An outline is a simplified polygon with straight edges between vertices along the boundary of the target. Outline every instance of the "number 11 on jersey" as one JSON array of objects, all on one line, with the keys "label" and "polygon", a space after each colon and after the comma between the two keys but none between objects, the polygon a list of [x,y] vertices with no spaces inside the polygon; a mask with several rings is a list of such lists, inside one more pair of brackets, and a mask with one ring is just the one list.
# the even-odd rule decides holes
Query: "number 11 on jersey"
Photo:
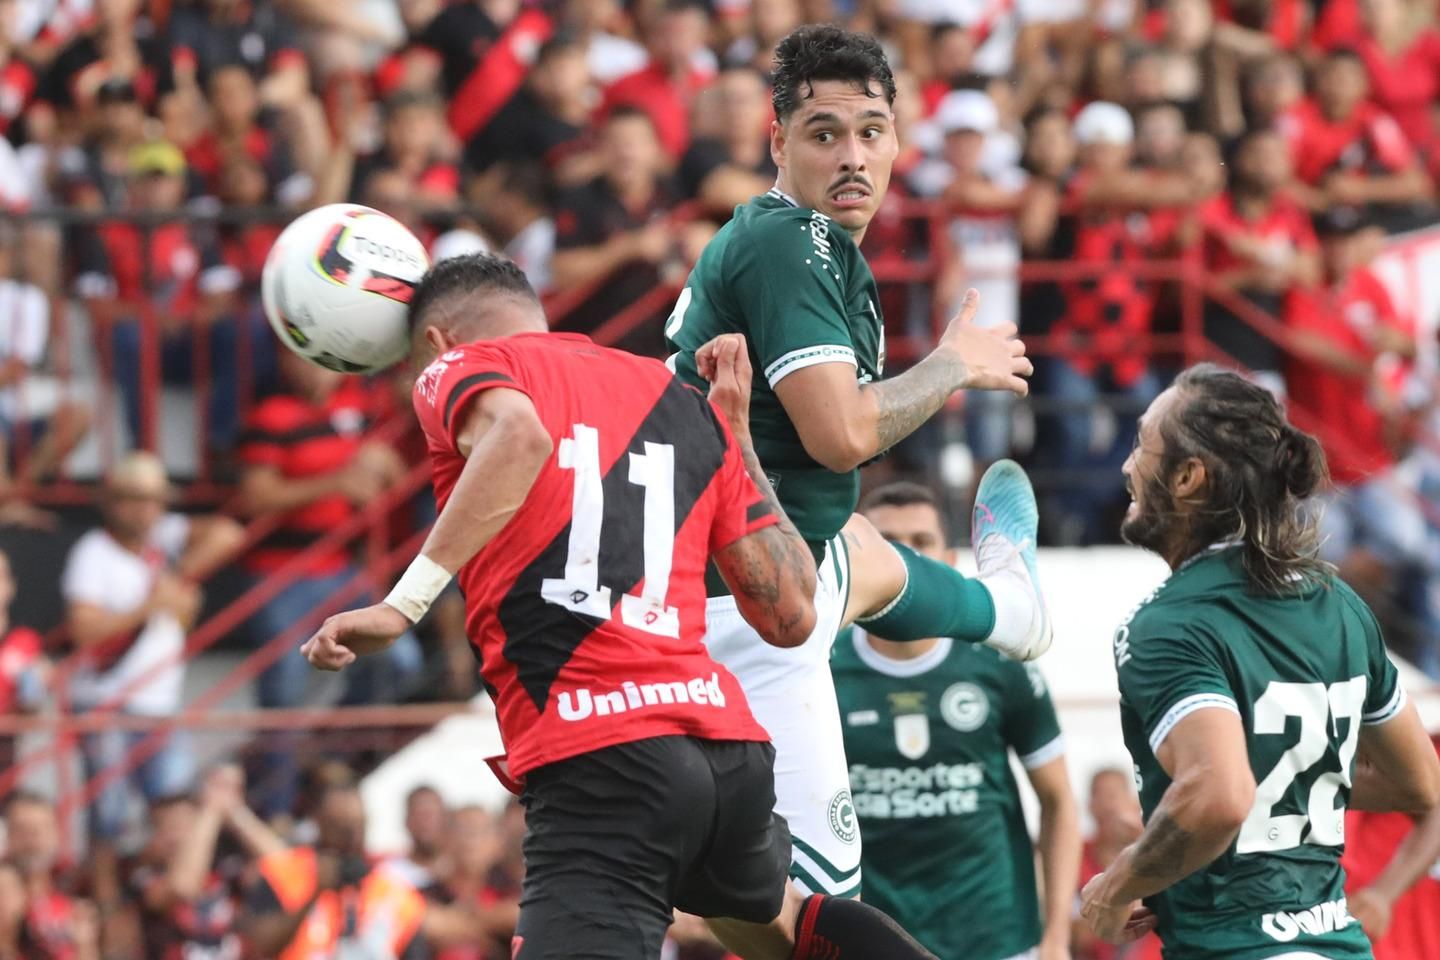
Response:
[{"label": "number 11 on jersey", "polygon": [[[604,485],[600,467],[598,430],[583,424],[574,424],[571,437],[562,438],[557,454],[559,468],[574,471],[571,526],[563,578],[544,578],[541,588],[542,598],[574,612],[606,621],[612,616],[611,588],[601,585],[599,564],[604,515]],[[674,538],[674,445],[645,441],[645,453],[629,452],[628,481],[644,489],[643,526],[643,586],[639,595],[623,594],[619,607],[623,624],[657,635],[679,637],[678,609],[665,603],[673,562]]]}]

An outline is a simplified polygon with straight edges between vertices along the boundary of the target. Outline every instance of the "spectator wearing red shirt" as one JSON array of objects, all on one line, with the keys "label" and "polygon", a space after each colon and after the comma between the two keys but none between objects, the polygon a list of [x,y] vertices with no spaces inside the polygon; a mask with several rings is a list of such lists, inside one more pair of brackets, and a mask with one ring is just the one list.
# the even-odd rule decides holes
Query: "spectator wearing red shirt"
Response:
[{"label": "spectator wearing red shirt", "polygon": [[67,895],[58,881],[60,856],[59,827],[54,805],[39,794],[21,791],[11,794],[4,808],[5,859],[19,874],[23,886],[24,906],[23,925],[16,938],[30,950],[21,956],[26,960],[100,960],[98,919],[92,905]]},{"label": "spectator wearing red shirt", "polygon": [[1418,207],[1431,201],[1432,187],[1408,140],[1395,120],[1368,101],[1369,81],[1364,61],[1350,48],[1336,48],[1326,54],[1317,72],[1314,98],[1302,102],[1295,110],[1294,121],[1287,131],[1301,196],[1312,211],[1321,212],[1336,204],[1368,209],[1368,215],[1383,217],[1388,227],[1396,228],[1414,220]]},{"label": "spectator wearing red shirt", "polygon": [[[1285,140],[1275,131],[1261,127],[1244,135],[1234,149],[1230,166],[1232,180],[1229,190],[1202,206],[1205,267],[1219,285],[1238,293],[1271,318],[1279,317],[1286,292],[1296,286],[1311,286],[1320,280],[1319,247],[1307,212],[1282,192],[1293,176]],[[1281,347],[1218,302],[1207,301],[1205,336],[1235,361],[1254,372],[1267,375],[1280,387]]]},{"label": "spectator wearing red shirt", "polygon": [[1440,96],[1440,33],[1433,25],[1413,30],[1403,0],[1364,0],[1361,5],[1364,30],[1353,38],[1354,48],[1368,69],[1373,102],[1392,116],[1410,143],[1428,157],[1433,156],[1438,144],[1433,105]]},{"label": "spectator wearing red shirt", "polygon": [[[1157,213],[1196,202],[1216,188],[1216,165],[1193,163],[1178,171],[1138,170],[1131,166],[1134,129],[1129,113],[1114,103],[1096,102],[1084,108],[1074,121],[1074,138],[1080,146],[1080,167],[1065,186],[1065,202],[1075,213],[1055,222],[1054,255],[1090,269],[1082,278],[1061,283],[1065,304],[1051,331],[1064,346],[1045,363],[1039,387],[1061,410],[1040,423],[1048,438],[1039,444],[1058,469],[1087,472],[1086,480],[1070,484],[1054,498],[1055,536],[1068,543],[1089,543],[1106,536],[1102,515],[1106,507],[1123,493],[1117,472],[1134,439],[1133,419],[1123,417],[1107,449],[1096,454],[1092,440],[1093,410],[1103,394],[1117,395],[1138,409],[1160,392],[1146,346],[1154,310],[1154,285],[1129,269],[1156,254]],[[1035,236],[1024,241],[1033,249]]]},{"label": "spectator wearing red shirt", "polygon": [[[211,960],[240,960],[243,948],[237,929],[242,877],[246,862],[286,848],[283,840],[244,805],[244,777],[238,767],[220,766],[207,775],[196,798],[182,794],[160,798],[150,805],[150,836],[128,881],[140,909],[145,957],[155,960],[189,960],[198,956]],[[222,832],[229,831],[238,841],[245,854],[216,857]]]},{"label": "spectator wearing red shirt", "polygon": [[1432,609],[1428,584],[1436,578],[1431,568],[1425,518],[1415,488],[1396,468],[1393,428],[1400,405],[1386,368],[1415,356],[1414,332],[1398,315],[1383,285],[1368,267],[1384,236],[1348,208],[1338,208],[1319,223],[1325,266],[1324,282],[1314,287],[1293,289],[1286,300],[1285,322],[1292,332],[1293,358],[1286,375],[1294,415],[1315,427],[1325,451],[1334,487],[1326,496],[1321,523],[1321,556],[1338,565],[1348,581],[1399,595],[1397,599],[1436,636],[1437,617]]},{"label": "spectator wearing red shirt", "polygon": [[[141,417],[142,322],[158,326],[160,373],[164,383],[194,386],[197,351],[207,350],[209,374],[207,436],[213,450],[227,450],[237,434],[242,370],[238,361],[239,339],[248,338],[252,355],[263,355],[263,340],[274,336],[257,314],[235,313],[239,274],[225,262],[215,236],[176,219],[144,230],[132,221],[117,219],[83,235],[76,288],[102,329],[110,327],[113,375],[119,385],[132,438],[146,437]],[[184,205],[186,164],[180,150],[171,144],[156,141],[130,152],[131,200],[137,213],[176,215]]]},{"label": "spectator wearing red shirt", "polygon": [[1346,814],[1345,835],[1346,841],[1342,865],[1346,874],[1347,909],[1371,939],[1375,960],[1430,960],[1440,956],[1440,841],[1440,808],[1419,820],[1402,813],[1376,813],[1351,809]]},{"label": "spectator wearing red shirt", "polygon": [[[1083,847],[1079,885],[1081,889],[1092,878],[1106,870],[1124,848],[1138,838],[1143,828],[1140,805],[1130,774],[1118,767],[1107,767],[1097,771],[1091,778],[1088,809],[1096,831]],[[1139,942],[1118,947],[1097,938],[1083,919],[1076,915],[1072,926],[1071,949],[1076,960],[1160,960],[1160,941],[1153,931]]]},{"label": "spectator wearing red shirt", "polygon": [[263,110],[255,80],[242,64],[219,66],[209,74],[208,83],[211,127],[185,149],[187,163],[204,181],[209,194],[218,195],[222,170],[231,157],[244,156],[262,165],[274,190],[261,199],[293,208],[310,199],[315,187],[313,178],[296,167],[286,141],[275,128],[278,117],[271,111]]},{"label": "spectator wearing red shirt", "polygon": [[440,100],[432,94],[400,91],[384,103],[383,143],[379,151],[357,158],[350,184],[350,197],[355,202],[363,202],[372,177],[388,173],[395,174],[409,183],[413,206],[421,212],[451,209],[458,203],[459,171],[452,159]]},{"label": "spectator wearing red shirt", "polygon": [[[251,517],[280,514],[279,527],[242,559],[242,567],[258,581],[275,572],[330,531],[348,522],[359,508],[380,496],[404,474],[404,465],[392,448],[367,438],[374,403],[358,380],[319,367],[283,350],[279,364],[284,390],[261,401],[249,415],[239,451],[243,466],[239,487],[242,509]],[[331,597],[361,572],[343,548],[310,558],[301,569],[286,578],[287,586],[258,611],[251,622],[252,641],[259,647],[302,622],[315,622],[336,611]],[[413,635],[408,634],[384,656],[375,658],[374,666],[348,678],[343,703],[393,702],[420,667],[420,651]],[[312,672],[299,652],[298,642],[260,676],[257,691],[261,707],[295,707],[304,702]],[[264,815],[292,812],[298,775],[292,742],[266,753]]]},{"label": "spectator wearing red shirt", "polygon": [[466,145],[465,158],[468,169],[481,172],[498,161],[538,162],[552,169],[579,149],[591,106],[592,83],[584,46],[570,34],[558,33],[541,47],[536,60],[522,87]]},{"label": "spectator wearing red shirt", "polygon": [[662,13],[652,22],[648,37],[650,63],[643,69],[619,79],[605,89],[601,112],[603,116],[623,105],[640,107],[650,116],[663,150],[672,163],[680,159],[690,142],[689,119],[691,101],[697,91],[712,80],[714,72],[696,67],[696,55],[705,48],[709,25],[707,9],[701,0],[668,0]]}]

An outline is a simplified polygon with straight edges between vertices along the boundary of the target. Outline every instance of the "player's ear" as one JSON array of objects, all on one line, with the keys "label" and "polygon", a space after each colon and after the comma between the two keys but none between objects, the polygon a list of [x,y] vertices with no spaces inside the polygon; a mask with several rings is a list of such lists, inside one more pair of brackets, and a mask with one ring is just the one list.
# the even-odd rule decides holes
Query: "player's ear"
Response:
[{"label": "player's ear", "polygon": [[1187,457],[1177,468],[1171,481],[1172,487],[1171,493],[1177,501],[1182,501],[1197,498],[1206,484],[1208,475],[1204,462],[1197,457]]},{"label": "player's ear", "polygon": [[424,332],[424,337],[427,343],[434,351],[436,355],[446,352],[454,346],[453,341],[447,332],[432,324],[425,327]]},{"label": "player's ear", "polygon": [[770,147],[772,160],[778,168],[785,168],[784,158],[787,136],[785,126],[778,118],[772,121],[770,132]]}]

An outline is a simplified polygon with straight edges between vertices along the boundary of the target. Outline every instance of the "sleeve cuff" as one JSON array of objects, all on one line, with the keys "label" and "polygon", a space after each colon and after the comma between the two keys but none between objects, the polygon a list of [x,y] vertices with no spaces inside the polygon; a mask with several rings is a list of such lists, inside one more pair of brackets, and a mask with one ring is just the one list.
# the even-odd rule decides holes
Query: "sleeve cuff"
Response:
[{"label": "sleeve cuff", "polygon": [[1216,708],[1224,709],[1239,715],[1238,705],[1231,697],[1216,693],[1201,693],[1184,697],[1169,708],[1154,727],[1149,738],[1149,744],[1152,752],[1156,752],[1169,734],[1180,721],[1194,712],[1205,709]]},{"label": "sleeve cuff", "polygon": [[1063,735],[1058,735],[1052,741],[1029,753],[1019,756],[1020,763],[1027,770],[1033,770],[1043,766],[1063,756],[1065,752],[1065,744]]},{"label": "sleeve cuff", "polygon": [[1384,706],[1376,710],[1362,714],[1362,724],[1369,726],[1381,725],[1397,717],[1403,709],[1408,700],[1403,687],[1397,682],[1395,691]]},{"label": "sleeve cuff", "polygon": [[854,367],[858,367],[854,351],[850,346],[834,344],[827,345],[813,345],[788,352],[775,360],[765,368],[764,375],[772,388],[785,377],[792,373],[810,366],[827,363],[847,363]]}]

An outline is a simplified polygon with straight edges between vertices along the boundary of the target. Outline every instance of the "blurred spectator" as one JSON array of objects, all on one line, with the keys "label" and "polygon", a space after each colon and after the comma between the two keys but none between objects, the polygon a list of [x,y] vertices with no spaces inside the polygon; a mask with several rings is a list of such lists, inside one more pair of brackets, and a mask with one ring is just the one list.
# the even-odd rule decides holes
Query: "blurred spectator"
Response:
[{"label": "blurred spectator", "polygon": [[290,960],[320,956],[388,956],[403,960],[419,956],[424,944],[420,934],[426,908],[423,898],[400,874],[383,866],[372,868],[365,851],[365,811],[358,790],[334,786],[326,792],[320,803],[318,821],[319,834],[314,846],[275,850],[258,859],[260,878],[247,894],[244,927],[247,941],[259,955]]},{"label": "blurred spectator", "polygon": [[621,0],[564,0],[562,26],[572,33],[586,51],[588,71],[595,82],[604,85],[644,68],[648,59],[648,54],[643,46],[616,30],[622,25],[625,17]]},{"label": "blurred spectator", "polygon": [[[1028,250],[1043,244],[1045,228],[1037,222],[1050,216],[1049,257],[1069,259],[1084,267],[1082,278],[1062,283],[1063,308],[1051,329],[1063,345],[1060,354],[1047,358],[1039,377],[1039,389],[1058,406],[1056,415],[1041,420],[1048,433],[1039,447],[1052,465],[1074,473],[1050,508],[1055,537],[1065,544],[1093,543],[1109,536],[1103,513],[1122,492],[1117,472],[1133,443],[1135,416],[1160,390],[1146,342],[1152,331],[1154,283],[1136,275],[1138,266],[1165,250],[1164,238],[1175,228],[1160,229],[1164,211],[1198,201],[1218,188],[1218,170],[1203,163],[1172,171],[1141,170],[1131,166],[1134,129],[1130,114],[1116,104],[1099,102],[1088,105],[1075,119],[1073,135],[1080,148],[1078,169],[1065,184],[1065,203],[1077,212],[1061,218],[1056,196],[1042,191],[1026,198],[1039,209],[1022,211]],[[1093,408],[1106,393],[1122,399],[1112,437],[1098,441],[1093,432]]]},{"label": "blurred spectator", "polygon": [[314,189],[314,179],[305,171],[296,169],[289,144],[276,128],[277,118],[263,110],[255,79],[242,64],[228,64],[215,68],[208,76],[211,127],[198,140],[185,148],[186,161],[203,180],[210,195],[219,195],[222,189],[224,168],[234,159],[245,157],[260,165],[264,171],[267,188],[256,205],[270,202],[289,207],[299,206],[310,198]]},{"label": "blurred spectator", "polygon": [[212,87],[215,74],[228,66],[245,70],[256,84],[309,86],[305,56],[296,43],[299,31],[278,5],[242,3],[237,0],[200,0],[194,3],[177,5],[169,19],[169,43],[172,62],[192,68],[201,84]]},{"label": "blurred spectator", "polygon": [[1438,146],[1434,113],[1435,105],[1440,98],[1440,33],[1431,21],[1417,28],[1404,0],[1363,0],[1360,4],[1364,29],[1353,41],[1356,51],[1366,66],[1374,103],[1393,117],[1412,146],[1431,157]]},{"label": "blurred spectator", "polygon": [[[23,948],[18,960],[29,960],[33,957],[57,960],[99,960],[99,923],[93,904],[70,897],[64,890],[60,878],[59,826],[53,804],[42,796],[22,791],[11,794],[5,806],[5,863],[17,873],[23,887],[23,922],[19,932],[9,932],[10,938]],[[11,901],[6,912],[11,925],[17,904]],[[0,894],[6,890],[6,882],[0,878]]]},{"label": "blurred spectator", "polygon": [[584,46],[570,34],[558,33],[542,46],[524,84],[486,126],[470,140],[465,149],[465,160],[470,169],[481,172],[497,161],[538,162],[552,170],[574,150],[584,131],[591,107],[592,86]]},{"label": "blurred spectator", "polygon": [[[620,106],[611,111],[600,130],[600,147],[605,160],[605,174],[583,187],[570,191],[557,200],[556,251],[552,261],[552,281],[557,292],[584,288],[603,280],[603,287],[591,293],[567,319],[565,325],[587,333],[659,285],[661,267],[667,262],[684,263],[676,228],[665,219],[678,203],[677,191],[661,173],[663,156],[649,115],[638,107]],[[641,330],[623,343],[647,354],[662,347],[658,329]]]},{"label": "blurred spectator", "polygon": [[429,895],[434,902],[459,905],[473,912],[485,933],[474,942],[439,950],[437,960],[501,960],[510,956],[510,942],[518,917],[518,899],[515,891],[506,885],[505,878],[495,876],[506,853],[506,840],[494,818],[483,807],[467,806],[456,810],[451,818],[446,846],[450,856],[450,867],[442,885],[432,890]]},{"label": "blurred spectator", "polygon": [[[934,120],[944,137],[941,166],[950,176],[941,196],[951,214],[948,233],[952,258],[944,264],[935,291],[936,302],[947,318],[958,312],[965,289],[972,287],[979,291],[981,308],[976,322],[989,327],[1020,322],[1018,271],[1021,255],[1015,215],[1022,203],[1027,177],[1019,168],[994,159],[994,152],[986,149],[1000,129],[999,111],[989,96],[977,90],[958,90],[947,94],[937,107]],[[975,460],[986,464],[1005,456],[1010,448],[1010,428],[1014,397],[997,392],[971,391],[964,396],[965,440]]]},{"label": "blurred spectator", "polygon": [[1334,204],[1357,207],[1383,219],[1391,230],[1415,224],[1421,205],[1431,200],[1431,185],[1406,137],[1394,120],[1367,100],[1370,85],[1363,60],[1349,48],[1337,48],[1327,53],[1316,71],[1315,96],[1302,102],[1295,110],[1293,130],[1287,132],[1298,178],[1304,186],[1300,194],[1312,211],[1322,212]]},{"label": "blurred spectator", "polygon": [[[136,452],[121,459],[107,475],[100,502],[104,524],[80,537],[68,555],[60,587],[66,603],[66,634],[83,659],[71,678],[70,701],[78,711],[113,710],[131,716],[162,717],[174,715],[181,707],[185,636],[200,613],[202,595],[197,584],[233,555],[244,537],[243,529],[233,520],[222,516],[189,516],[165,510],[172,491],[162,463],[152,454]],[[91,811],[94,837],[113,842],[126,825],[127,781],[135,779],[148,800],[189,789],[194,766],[184,732],[174,732],[163,745],[103,791]],[[83,740],[88,776],[129,761],[131,751],[148,735],[147,730],[118,727],[91,732]]]},{"label": "blurred spectator", "polygon": [[[86,233],[75,286],[101,331],[109,330],[110,371],[118,385],[131,438],[140,445],[158,435],[159,423],[142,423],[142,396],[151,385],[142,383],[142,353],[148,340],[142,326],[152,324],[158,333],[161,383],[197,386],[197,365],[207,370],[205,433],[210,453],[229,450],[238,429],[241,377],[239,340],[245,339],[249,356],[265,356],[268,350],[258,344],[273,335],[252,313],[236,313],[240,274],[224,261],[217,238],[182,220],[166,219],[153,227],[115,218]],[[179,149],[158,140],[134,149],[130,157],[131,209],[140,214],[165,217],[179,213],[184,203],[186,163]]]},{"label": "blurred spectator", "polygon": [[[281,350],[280,365],[284,390],[261,401],[250,414],[239,453],[243,468],[238,491],[243,509],[250,517],[281,515],[277,529],[244,557],[241,565],[258,583],[284,569],[286,586],[257,612],[251,622],[252,643],[260,647],[306,623],[314,626],[337,609],[335,595],[362,574],[342,547],[314,555],[305,552],[328,533],[350,521],[358,508],[382,496],[406,471],[394,449],[368,437],[375,403],[359,380],[314,365],[287,350]],[[420,668],[420,650],[413,636],[408,634],[383,657],[374,658],[374,665],[347,677],[343,704],[395,702]],[[298,638],[259,678],[257,693],[261,707],[295,707],[303,702],[313,673],[299,652]],[[297,777],[293,739],[285,738],[267,756],[262,810],[267,817],[292,811]]]},{"label": "blurred spectator", "polygon": [[[726,221],[736,207],[763,193],[774,185],[777,169],[770,154],[769,127],[773,117],[765,78],[750,67],[730,67],[721,72],[714,83],[697,98],[696,135],[680,161],[679,178],[685,195],[697,199],[706,212]],[[703,102],[706,108],[703,119],[697,112]]]},{"label": "blurred spectator", "polygon": [[50,300],[39,287],[18,278],[16,248],[23,234],[0,227],[0,500],[7,500],[55,474],[82,439],[90,423],[87,407],[68,396],[70,385],[42,371],[51,338]]},{"label": "blurred spectator", "polygon": [[1295,112],[1305,93],[1304,77],[1298,59],[1285,54],[1273,54],[1252,60],[1242,67],[1238,62],[1224,61],[1212,83],[1215,111],[1212,127],[1215,133],[1229,144],[1248,129],[1269,129],[1281,131],[1289,141],[1297,131]]},{"label": "blurred spectator", "polygon": [[[241,960],[242,946],[237,928],[243,873],[248,860],[285,850],[283,842],[244,805],[243,777],[238,767],[220,766],[206,775],[197,799],[184,794],[159,798],[150,805],[150,837],[129,877],[129,886],[141,912],[145,957],[155,960],[188,960],[200,956],[215,960]],[[238,840],[243,854],[219,855],[220,838],[226,830]]]},{"label": "blurred spectator", "polygon": [[119,209],[125,206],[133,172],[132,156],[146,141],[146,113],[133,82],[127,79],[111,79],[97,89],[91,122],[83,146],[65,151],[57,160],[62,175],[64,199],[69,203],[87,209]]},{"label": "blurred spectator", "polygon": [[[1261,127],[1244,134],[1232,151],[1230,190],[1201,207],[1205,235],[1205,267],[1217,284],[1238,294],[1268,317],[1279,317],[1286,293],[1295,286],[1313,286],[1321,279],[1319,247],[1307,213],[1283,192],[1292,179],[1292,168],[1284,140],[1278,132]],[[1205,335],[1229,357],[1263,378],[1272,389],[1283,390],[1281,347],[1221,303],[1211,300],[1206,303]]]},{"label": "blurred spectator", "polygon": [[535,165],[517,161],[492,167],[483,177],[473,181],[476,200],[482,205],[487,225],[503,253],[524,271],[533,288],[543,296],[552,289],[552,263],[556,246],[556,230],[549,187],[545,173]]},{"label": "blurred spectator", "polygon": [[1187,129],[1184,115],[1179,108],[1169,102],[1156,102],[1141,107],[1136,111],[1135,128],[1135,164],[1142,168],[1157,170],[1173,170],[1179,166]]},{"label": "blurred spectator", "polygon": [[[1395,425],[1400,404],[1395,380],[1389,374],[1397,362],[1413,358],[1417,349],[1413,333],[1400,319],[1382,283],[1369,267],[1384,237],[1378,228],[1367,225],[1353,210],[1338,208],[1320,222],[1325,275],[1321,285],[1291,290],[1285,306],[1285,323],[1292,330],[1294,356],[1286,377],[1295,415],[1303,422],[1327,427],[1321,434],[1334,487],[1323,499],[1321,556],[1338,565],[1344,578],[1384,610],[1387,598],[1397,598],[1411,616],[1418,618],[1431,638],[1439,636],[1440,618],[1434,609],[1435,582],[1424,515],[1413,485],[1397,468]],[[1433,640],[1417,653],[1419,667],[1440,677],[1440,657]]]},{"label": "blurred spectator", "polygon": [[805,21],[799,0],[765,0],[765,2],[749,2],[746,14],[748,21],[747,28],[731,43],[724,56],[725,63],[731,66],[747,66],[761,74],[768,75],[773,65],[773,51],[781,40]]},{"label": "blurred spectator", "polygon": [[[1107,869],[1123,849],[1139,837],[1142,830],[1141,809],[1130,774],[1119,768],[1103,768],[1092,776],[1089,792],[1089,811],[1095,831],[1083,846],[1079,887],[1083,888],[1090,879]],[[1075,960],[1160,960],[1159,939],[1152,933],[1133,945],[1118,947],[1098,939],[1077,913],[1072,930],[1072,948]]]},{"label": "blurred spectator", "polygon": [[405,800],[405,828],[410,841],[410,848],[406,856],[393,859],[388,865],[400,873],[412,887],[426,894],[448,874],[449,857],[453,855],[447,844],[450,814],[441,795],[433,787],[422,785],[411,789]]},{"label": "blurred spectator", "polygon": [[376,152],[357,158],[350,188],[351,198],[360,203],[366,197],[371,178],[384,173],[397,174],[407,186],[414,206],[422,212],[454,207],[458,198],[459,178],[458,169],[449,157],[441,102],[431,94],[402,92],[394,95],[384,104],[383,146]]},{"label": "blurred spectator", "polygon": [[[30,627],[13,624],[10,619],[10,607],[15,597],[16,587],[8,555],[0,551],[0,716],[14,716],[35,711],[42,705],[51,674],[50,664],[44,654],[43,640],[39,633]],[[16,758],[17,736],[0,734],[0,769],[9,769]]]},{"label": "blurred spectator", "polygon": [[704,0],[667,0],[661,13],[653,17],[647,33],[647,46],[651,60],[645,68],[617,80],[605,89],[601,111],[607,114],[622,106],[638,107],[650,117],[662,149],[671,162],[678,161],[689,144],[689,116],[691,99],[713,79],[714,69],[697,66],[698,55],[705,50],[709,25]]},{"label": "blurred spectator", "polygon": [[549,38],[555,27],[549,15],[538,8],[522,9],[518,0],[469,0],[447,4],[419,35],[419,42],[440,52],[443,62],[442,71],[450,130],[460,142],[468,142],[521,87],[535,50]]},{"label": "blurred spectator", "polygon": [[357,789],[332,786],[321,798],[317,819],[318,835],[314,846],[287,849],[261,856],[258,865],[261,878],[247,896],[245,929],[249,943],[261,955],[290,960],[320,956],[385,956],[406,960],[426,956],[427,945],[443,947],[481,940],[486,935],[479,915],[467,905],[451,907],[428,903],[401,873],[387,865],[372,865],[365,854],[365,810]]}]

